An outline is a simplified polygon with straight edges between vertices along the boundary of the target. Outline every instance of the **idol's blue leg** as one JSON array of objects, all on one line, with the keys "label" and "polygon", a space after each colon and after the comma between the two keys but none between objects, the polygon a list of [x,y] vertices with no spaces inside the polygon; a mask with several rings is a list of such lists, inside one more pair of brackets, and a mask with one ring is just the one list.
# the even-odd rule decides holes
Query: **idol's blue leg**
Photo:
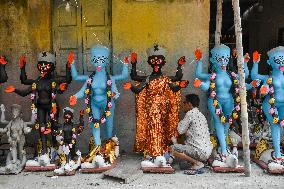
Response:
[{"label": "idol's blue leg", "polygon": [[[99,128],[95,128],[93,123],[90,124],[93,137],[94,137],[95,145],[99,146],[101,145],[100,130],[100,126]],[[94,119],[99,119],[100,121],[100,107],[97,106],[92,103],[92,111]]]},{"label": "idol's blue leg", "polygon": [[115,108],[115,104],[113,100],[112,101],[112,108],[110,109],[111,113],[111,114],[108,118],[107,116],[105,128],[104,132],[105,130],[105,135],[108,140],[109,138],[113,137],[113,121]]},{"label": "idol's blue leg", "polygon": [[[275,156],[277,157],[281,157],[280,148],[280,135],[281,129],[279,124],[274,124],[273,122],[273,118],[269,112],[270,107],[271,107],[268,101],[270,97],[268,95],[263,102],[262,107],[263,107],[263,111],[270,124],[271,128],[271,132],[272,136],[274,150],[275,152]],[[280,114],[280,111],[279,112]]]},{"label": "idol's blue leg", "polygon": [[218,115],[216,115],[215,108],[213,105],[213,99],[209,98],[208,101],[208,108],[211,113],[212,117],[213,117],[216,133],[220,147],[221,147],[221,153],[225,155],[227,155],[227,150],[226,145],[227,147],[226,140],[225,129],[223,124],[222,124]]}]

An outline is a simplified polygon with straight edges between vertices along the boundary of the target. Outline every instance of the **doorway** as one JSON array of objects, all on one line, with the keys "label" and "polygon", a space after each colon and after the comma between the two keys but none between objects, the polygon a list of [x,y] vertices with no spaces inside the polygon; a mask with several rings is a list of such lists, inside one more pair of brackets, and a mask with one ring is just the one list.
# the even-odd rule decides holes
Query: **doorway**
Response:
[{"label": "doorway", "polygon": [[74,52],[77,69],[80,73],[86,74],[92,72],[93,68],[90,63],[90,49],[93,45],[100,44],[104,45],[112,49],[111,24],[111,0],[53,0],[52,26],[53,38],[53,49],[56,56],[56,71],[58,75],[65,75],[65,66],[68,54],[70,51]]}]

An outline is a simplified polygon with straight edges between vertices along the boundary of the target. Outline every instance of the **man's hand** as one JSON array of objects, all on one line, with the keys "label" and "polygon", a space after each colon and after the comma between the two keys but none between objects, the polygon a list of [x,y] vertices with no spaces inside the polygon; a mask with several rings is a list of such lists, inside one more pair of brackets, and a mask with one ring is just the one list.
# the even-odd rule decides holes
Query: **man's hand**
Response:
[{"label": "man's hand", "polygon": [[5,92],[10,93],[14,92],[15,91],[15,87],[11,85],[12,86],[8,86],[5,90]]},{"label": "man's hand", "polygon": [[185,135],[189,137],[192,136],[190,132],[189,131],[188,129],[185,134]]},{"label": "man's hand", "polygon": [[202,59],[202,53],[200,49],[198,47],[195,51],[195,56],[197,61],[198,59],[198,61]]},{"label": "man's hand", "polygon": [[173,144],[177,144],[178,142],[177,143],[177,138],[173,136],[171,139],[171,140]]}]

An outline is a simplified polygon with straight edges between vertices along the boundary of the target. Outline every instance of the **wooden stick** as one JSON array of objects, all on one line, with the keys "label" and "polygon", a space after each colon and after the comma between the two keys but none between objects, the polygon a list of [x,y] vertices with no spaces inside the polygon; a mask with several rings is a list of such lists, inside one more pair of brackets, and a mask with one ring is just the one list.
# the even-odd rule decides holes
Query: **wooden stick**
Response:
[{"label": "wooden stick", "polygon": [[249,138],[248,121],[247,105],[246,96],[245,76],[244,69],[243,47],[242,44],[242,35],[241,18],[240,13],[239,0],[232,0],[232,4],[234,12],[234,18],[235,30],[236,38],[237,58],[238,72],[240,76],[240,90],[241,106],[241,110],[242,132],[242,139],[244,155],[245,174],[248,178],[249,177],[251,173],[250,154],[250,148],[249,150],[250,142]]},{"label": "wooden stick", "polygon": [[222,8],[223,0],[217,0],[217,7],[216,22],[215,40],[215,46],[220,45],[221,32],[222,26]]}]

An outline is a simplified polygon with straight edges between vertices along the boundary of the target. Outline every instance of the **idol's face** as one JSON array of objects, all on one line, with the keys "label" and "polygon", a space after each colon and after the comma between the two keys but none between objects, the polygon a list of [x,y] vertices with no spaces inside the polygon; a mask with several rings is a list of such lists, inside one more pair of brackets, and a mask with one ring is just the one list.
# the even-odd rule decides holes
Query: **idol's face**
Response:
[{"label": "idol's face", "polygon": [[66,121],[69,122],[73,119],[73,113],[69,111],[64,112],[64,115],[63,116]]},{"label": "idol's face", "polygon": [[225,45],[219,45],[221,46],[214,47],[211,51],[211,55],[210,60],[213,65],[213,67],[217,70],[226,70],[227,65],[229,64],[230,56],[230,48]]},{"label": "idol's face", "polygon": [[97,71],[101,71],[100,70],[105,68],[109,63],[109,49],[103,46],[97,46],[93,48],[91,48],[91,61],[92,65],[96,68]]},{"label": "idol's face", "polygon": [[149,56],[148,59],[148,64],[152,67],[154,72],[158,72],[162,70],[160,69],[165,65],[166,61],[165,63],[165,57],[161,55],[156,55],[152,56]]},{"label": "idol's face", "polygon": [[54,65],[53,63],[45,62],[38,62],[37,66],[39,71],[42,75],[45,75],[52,72],[54,69]]},{"label": "idol's face", "polygon": [[271,66],[274,70],[277,69],[278,69],[283,72],[284,72],[284,50],[282,51],[278,51],[270,54],[269,56],[269,60],[267,61]]},{"label": "idol's face", "polygon": [[21,112],[19,108],[14,108],[16,107],[12,108],[12,116],[14,119],[18,117],[19,117]]}]

